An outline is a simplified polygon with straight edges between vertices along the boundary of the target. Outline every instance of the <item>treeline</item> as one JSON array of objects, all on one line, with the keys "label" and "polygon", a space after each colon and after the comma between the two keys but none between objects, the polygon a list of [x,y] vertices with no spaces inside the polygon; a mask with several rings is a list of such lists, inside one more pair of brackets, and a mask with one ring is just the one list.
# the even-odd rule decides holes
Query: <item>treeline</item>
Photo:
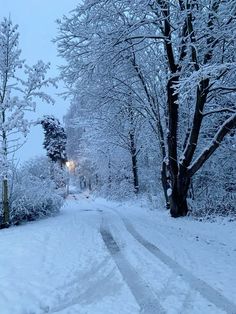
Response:
[{"label": "treeline", "polygon": [[95,0],[85,1],[74,10],[71,15],[58,21],[58,35],[55,40],[59,53],[67,62],[61,68],[61,75],[68,88],[68,93],[73,99],[66,120],[69,140],[68,151],[71,157],[78,159],[80,175],[90,180],[90,186],[94,186],[105,194],[125,194],[145,192],[156,195],[158,190],[162,189],[167,207],[173,217],[186,216],[190,208],[224,213],[235,212],[235,142],[236,108],[235,101],[236,83],[236,21],[235,1],[211,0],[147,0]]}]

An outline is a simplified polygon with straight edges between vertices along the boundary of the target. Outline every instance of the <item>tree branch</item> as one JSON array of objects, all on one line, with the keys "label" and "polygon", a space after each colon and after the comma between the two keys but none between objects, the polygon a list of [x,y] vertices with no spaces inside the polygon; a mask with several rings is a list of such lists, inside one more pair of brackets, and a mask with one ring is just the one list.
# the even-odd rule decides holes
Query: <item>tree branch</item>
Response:
[{"label": "tree branch", "polygon": [[205,118],[205,116],[217,113],[226,112],[235,113],[236,111],[236,107],[235,109],[229,108],[220,108],[222,109],[217,109],[204,113],[201,114],[204,116]]},{"label": "tree branch", "polygon": [[215,151],[219,146],[226,135],[235,127],[236,127],[236,113],[233,115],[224,122],[218,131],[208,147],[202,152],[198,158],[194,161],[192,165],[188,167],[188,173],[189,177],[192,177],[202,166],[209,158]]}]

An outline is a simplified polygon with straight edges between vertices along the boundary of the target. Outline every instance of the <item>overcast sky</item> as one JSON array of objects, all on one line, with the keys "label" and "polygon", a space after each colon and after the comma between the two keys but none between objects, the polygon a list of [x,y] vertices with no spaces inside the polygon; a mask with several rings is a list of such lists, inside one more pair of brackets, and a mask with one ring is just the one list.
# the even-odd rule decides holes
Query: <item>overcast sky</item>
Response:
[{"label": "overcast sky", "polygon": [[[51,64],[50,76],[57,76],[58,74],[57,66],[63,62],[57,55],[56,46],[50,41],[57,35],[57,26],[55,22],[56,18],[61,18],[64,14],[66,15],[75,8],[79,1],[73,0],[0,0],[0,14],[1,20],[4,16],[8,17],[10,14],[13,24],[19,24],[20,40],[20,47],[22,51],[22,58],[25,59],[27,64],[32,65],[40,59]],[[30,133],[28,140],[24,147],[17,153],[17,158],[24,161],[34,156],[45,154],[42,148],[43,134],[41,127],[38,126],[33,128]],[[59,92],[58,90],[50,90],[50,92],[56,101],[54,106],[38,102],[38,108],[36,114],[33,116],[36,118],[45,114],[53,114],[61,120],[63,116],[66,112],[69,104],[55,94]]]}]

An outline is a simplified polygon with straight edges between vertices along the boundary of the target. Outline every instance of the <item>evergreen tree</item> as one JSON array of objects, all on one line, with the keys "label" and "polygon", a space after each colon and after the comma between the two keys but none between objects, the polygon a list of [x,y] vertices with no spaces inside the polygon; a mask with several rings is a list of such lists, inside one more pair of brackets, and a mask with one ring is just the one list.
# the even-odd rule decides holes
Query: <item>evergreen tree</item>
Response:
[{"label": "evergreen tree", "polygon": [[59,120],[52,116],[44,116],[42,120],[41,121],[42,126],[43,126],[45,138],[43,144],[43,145],[47,152],[47,156],[54,162],[58,162],[61,166],[66,163],[67,158],[66,153],[66,149],[67,137],[64,129],[61,125],[59,121]]}]

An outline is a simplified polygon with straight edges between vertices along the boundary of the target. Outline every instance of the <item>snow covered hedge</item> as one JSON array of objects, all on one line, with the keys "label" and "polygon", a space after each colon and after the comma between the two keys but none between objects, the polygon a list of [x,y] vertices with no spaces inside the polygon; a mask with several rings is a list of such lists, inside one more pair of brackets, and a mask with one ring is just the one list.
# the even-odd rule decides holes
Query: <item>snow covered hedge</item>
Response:
[{"label": "snow covered hedge", "polygon": [[62,193],[62,189],[58,188],[58,184],[52,176],[52,168],[57,166],[54,166],[45,158],[36,158],[31,160],[24,165],[17,171],[15,173],[11,181],[12,181],[10,193],[10,219],[12,224],[17,224],[23,221],[32,221],[47,216],[55,215],[60,209],[64,201]]}]

